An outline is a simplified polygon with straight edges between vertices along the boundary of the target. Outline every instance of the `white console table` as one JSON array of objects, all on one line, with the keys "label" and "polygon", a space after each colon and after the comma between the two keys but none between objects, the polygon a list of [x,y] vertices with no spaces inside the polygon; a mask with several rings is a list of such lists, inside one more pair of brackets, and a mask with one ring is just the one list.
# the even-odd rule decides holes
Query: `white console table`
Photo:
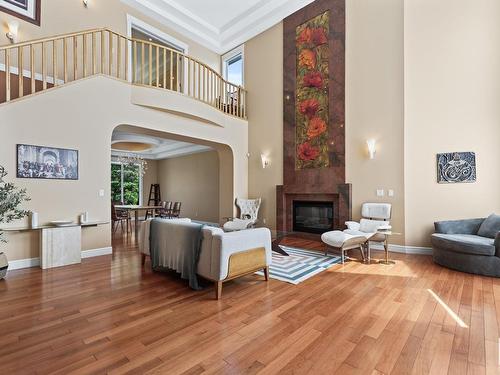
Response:
[{"label": "white console table", "polygon": [[81,234],[82,228],[106,224],[109,222],[89,222],[80,224],[70,224],[62,226],[46,225],[30,228],[26,227],[22,228],[2,228],[2,231],[11,232],[40,231],[40,268],[45,269],[81,263]]}]

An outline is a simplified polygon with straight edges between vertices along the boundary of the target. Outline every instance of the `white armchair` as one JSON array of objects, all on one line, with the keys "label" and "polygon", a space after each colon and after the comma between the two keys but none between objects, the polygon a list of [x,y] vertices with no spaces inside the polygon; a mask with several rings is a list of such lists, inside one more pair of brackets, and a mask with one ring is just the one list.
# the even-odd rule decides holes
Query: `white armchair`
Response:
[{"label": "white armchair", "polygon": [[390,224],[389,220],[391,217],[391,212],[392,206],[388,203],[364,203],[362,206],[362,218],[360,222],[348,221],[345,223],[348,229],[344,230],[345,233],[352,235],[363,235],[367,240],[367,248],[368,258],[370,258],[370,242],[384,242],[386,238],[383,234],[376,233],[380,227],[388,227]]},{"label": "white armchair", "polygon": [[258,213],[260,208],[261,202],[261,198],[255,199],[248,199],[236,198],[236,206],[238,207],[240,214],[239,218],[232,218],[223,225],[224,231],[229,232],[242,230],[254,227],[258,219]]}]

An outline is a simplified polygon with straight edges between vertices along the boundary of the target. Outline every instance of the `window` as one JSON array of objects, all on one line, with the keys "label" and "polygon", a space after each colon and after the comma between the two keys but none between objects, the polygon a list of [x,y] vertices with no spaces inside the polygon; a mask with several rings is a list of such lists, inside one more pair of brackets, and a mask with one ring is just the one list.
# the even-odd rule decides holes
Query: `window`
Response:
[{"label": "window", "polygon": [[142,178],[140,166],[135,164],[129,164],[111,163],[111,193],[112,201],[117,202],[123,202],[123,204],[132,205],[142,204],[141,194]]},{"label": "window", "polygon": [[[167,89],[183,92],[187,78],[184,72],[186,61],[182,62],[180,57],[174,52],[172,55],[168,49],[164,55],[162,50],[148,44],[142,45],[139,41],[136,45],[131,44],[130,61],[130,67],[132,67],[132,62],[137,60],[137,64],[131,77],[135,77],[135,83],[154,84],[158,81],[159,86],[163,87],[164,81]],[[138,19],[128,15],[128,35],[135,40],[142,40],[167,47],[173,50],[184,54],[188,54],[188,46],[180,41],[167,34],[160,31]],[[151,77],[149,73],[149,60],[150,54],[152,59]],[[144,66],[141,64],[144,56]],[[158,72],[157,69],[156,61],[158,61]]]},{"label": "window", "polygon": [[231,83],[236,85],[243,86],[244,82],[244,50],[243,46],[241,46],[229,52],[222,57],[223,65],[223,74],[225,79]]}]

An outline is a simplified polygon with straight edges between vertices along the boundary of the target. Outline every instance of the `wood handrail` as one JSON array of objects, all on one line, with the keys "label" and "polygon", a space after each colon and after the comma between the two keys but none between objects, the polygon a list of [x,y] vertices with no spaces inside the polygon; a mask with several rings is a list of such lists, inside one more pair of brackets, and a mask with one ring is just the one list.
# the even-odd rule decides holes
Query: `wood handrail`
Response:
[{"label": "wood handrail", "polygon": [[[233,84],[222,77],[220,73],[201,61],[175,49],[150,41],[142,40],[122,35],[107,28],[96,28],[77,32],[62,34],[4,46],[0,46],[0,61],[5,67],[6,80],[5,87],[0,87],[0,99],[5,88],[4,102],[12,100],[83,78],[98,74],[111,76],[135,85],[154,87],[178,92],[203,102],[225,113],[241,118],[246,118],[246,91],[242,86]],[[16,76],[17,69],[17,82],[11,81],[12,75]]]}]

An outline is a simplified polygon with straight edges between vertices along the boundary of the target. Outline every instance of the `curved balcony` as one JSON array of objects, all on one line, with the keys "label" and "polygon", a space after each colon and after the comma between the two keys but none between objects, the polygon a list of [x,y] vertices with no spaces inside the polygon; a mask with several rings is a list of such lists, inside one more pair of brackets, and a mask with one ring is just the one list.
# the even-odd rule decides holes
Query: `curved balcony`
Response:
[{"label": "curved balcony", "polygon": [[244,119],[246,118],[246,90],[225,80],[220,74],[200,61],[171,48],[151,42],[127,37],[105,28],[67,34],[0,47],[0,104],[14,100],[85,78],[96,75],[104,75],[136,85],[171,91],[196,99],[226,114]]}]

